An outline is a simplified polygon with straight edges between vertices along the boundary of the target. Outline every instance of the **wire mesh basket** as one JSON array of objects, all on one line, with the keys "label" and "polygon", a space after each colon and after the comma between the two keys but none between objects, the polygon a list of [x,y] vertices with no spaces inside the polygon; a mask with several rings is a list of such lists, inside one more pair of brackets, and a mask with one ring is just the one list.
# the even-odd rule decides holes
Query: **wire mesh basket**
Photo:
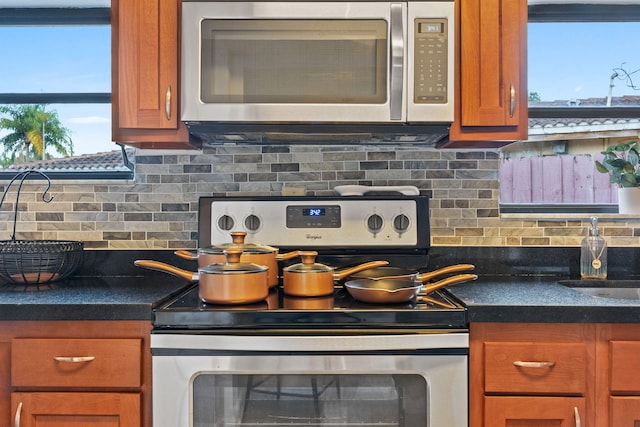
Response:
[{"label": "wire mesh basket", "polygon": [[52,183],[47,175],[37,170],[30,169],[20,172],[14,176],[5,189],[0,200],[0,209],[12,184],[18,180],[19,184],[14,209],[13,233],[10,240],[0,241],[0,277],[10,282],[18,284],[42,284],[57,281],[68,277],[75,272],[82,262],[84,243],[80,241],[40,240],[19,240],[15,239],[20,195],[25,179],[31,175],[36,175],[46,180],[47,186],[42,195],[42,200],[46,203],[52,202],[53,196],[47,197],[47,193]]},{"label": "wire mesh basket", "polygon": [[82,262],[84,243],[79,241],[31,240],[9,240],[0,242],[0,276],[11,283],[30,284],[40,284],[52,282],[66,278],[75,272]]}]

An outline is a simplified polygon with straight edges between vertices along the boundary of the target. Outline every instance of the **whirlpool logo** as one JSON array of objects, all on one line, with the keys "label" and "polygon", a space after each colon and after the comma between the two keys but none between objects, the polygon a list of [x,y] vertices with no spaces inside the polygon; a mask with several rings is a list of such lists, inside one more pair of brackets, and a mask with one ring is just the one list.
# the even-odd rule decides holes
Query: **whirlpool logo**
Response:
[{"label": "whirlpool logo", "polygon": [[313,234],[306,234],[306,239],[309,240],[318,240],[322,239],[322,237],[321,235]]}]

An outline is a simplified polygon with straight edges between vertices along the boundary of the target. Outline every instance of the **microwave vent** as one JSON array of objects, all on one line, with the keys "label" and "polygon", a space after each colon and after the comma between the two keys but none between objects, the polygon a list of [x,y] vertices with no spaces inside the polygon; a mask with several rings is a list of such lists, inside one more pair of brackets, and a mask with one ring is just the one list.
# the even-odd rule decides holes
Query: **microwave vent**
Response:
[{"label": "microwave vent", "polygon": [[275,143],[291,145],[316,144],[370,144],[374,145],[395,144],[412,144],[424,146],[434,146],[439,142],[447,138],[449,134],[449,125],[384,125],[370,124],[355,125],[351,124],[345,125],[280,125],[267,126],[262,124],[258,125],[246,125],[244,130],[241,124],[228,125],[215,123],[187,122],[187,126],[191,135],[208,145],[217,145],[233,143],[242,144],[270,144]]}]

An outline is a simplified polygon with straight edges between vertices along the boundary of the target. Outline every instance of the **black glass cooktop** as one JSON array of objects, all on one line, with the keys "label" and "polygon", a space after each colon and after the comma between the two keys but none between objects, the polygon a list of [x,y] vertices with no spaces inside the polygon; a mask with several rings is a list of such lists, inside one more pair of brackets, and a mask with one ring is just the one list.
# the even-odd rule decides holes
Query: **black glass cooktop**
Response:
[{"label": "black glass cooktop", "polygon": [[184,329],[189,330],[255,329],[344,328],[467,328],[466,310],[463,305],[444,288],[428,295],[434,302],[425,302],[420,295],[405,303],[389,304],[376,304],[357,301],[343,287],[336,287],[334,294],[326,297],[293,297],[285,295],[280,287],[273,288],[264,302],[245,305],[219,305],[204,303],[198,298],[198,287],[196,285],[179,296],[161,305],[154,310],[154,327],[155,331]]}]

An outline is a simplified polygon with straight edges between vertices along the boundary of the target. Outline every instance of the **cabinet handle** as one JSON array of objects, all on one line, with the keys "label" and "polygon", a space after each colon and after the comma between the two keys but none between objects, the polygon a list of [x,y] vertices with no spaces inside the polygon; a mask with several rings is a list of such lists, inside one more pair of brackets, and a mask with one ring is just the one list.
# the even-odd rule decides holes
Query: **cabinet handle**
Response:
[{"label": "cabinet handle", "polygon": [[166,119],[169,120],[171,119],[171,86],[169,85],[166,92],[165,97],[165,111]]},{"label": "cabinet handle", "polygon": [[95,356],[84,356],[70,357],[60,356],[56,356],[55,355],[54,360],[58,362],[71,363],[78,363],[89,362],[95,360]]},{"label": "cabinet handle", "polygon": [[577,427],[581,427],[581,420],[578,409],[577,407],[574,407],[574,411],[575,425]]},{"label": "cabinet handle", "polygon": [[518,367],[539,368],[547,367],[551,367],[555,366],[555,362],[541,362],[521,361],[514,361],[513,364],[514,365]]},{"label": "cabinet handle", "polygon": [[21,402],[20,401],[17,407],[15,416],[14,421],[14,427],[20,427],[21,421],[21,414],[23,403]]},{"label": "cabinet handle", "polygon": [[516,91],[514,86],[513,83],[510,86],[510,117],[513,118],[514,116],[516,105]]}]

